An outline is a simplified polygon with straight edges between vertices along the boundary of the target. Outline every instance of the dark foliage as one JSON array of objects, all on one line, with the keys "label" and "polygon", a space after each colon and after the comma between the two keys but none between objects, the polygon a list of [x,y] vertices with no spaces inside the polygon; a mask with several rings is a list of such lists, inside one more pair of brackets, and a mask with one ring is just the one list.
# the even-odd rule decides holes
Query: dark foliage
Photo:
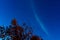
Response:
[{"label": "dark foliage", "polygon": [[39,37],[34,35],[34,37],[32,33],[32,28],[27,26],[24,22],[23,27],[17,24],[16,19],[13,19],[11,23],[12,24],[7,27],[6,26],[6,30],[4,27],[0,26],[0,38],[2,38],[4,40],[43,40]]}]

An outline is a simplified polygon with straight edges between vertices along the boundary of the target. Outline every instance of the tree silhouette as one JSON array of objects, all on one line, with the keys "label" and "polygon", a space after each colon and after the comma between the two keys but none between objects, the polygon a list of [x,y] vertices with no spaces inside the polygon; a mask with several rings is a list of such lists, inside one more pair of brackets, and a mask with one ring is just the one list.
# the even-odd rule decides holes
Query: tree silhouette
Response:
[{"label": "tree silhouette", "polygon": [[[3,37],[5,40],[42,40],[40,37],[36,36],[35,35],[33,36],[33,33],[32,33],[33,31],[32,31],[32,27],[27,26],[26,23],[23,24],[24,27],[23,27],[17,24],[17,22],[16,19],[13,19],[10,26],[10,25],[6,28],[6,30],[4,29],[5,28],[0,26],[0,38]],[[4,33],[5,33],[5,34]],[[3,35],[4,34],[4,35]]]}]

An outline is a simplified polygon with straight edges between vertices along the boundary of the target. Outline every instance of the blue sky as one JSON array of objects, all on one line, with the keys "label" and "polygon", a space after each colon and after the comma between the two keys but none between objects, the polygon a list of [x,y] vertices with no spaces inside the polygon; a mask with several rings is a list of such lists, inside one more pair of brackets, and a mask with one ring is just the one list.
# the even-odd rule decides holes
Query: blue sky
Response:
[{"label": "blue sky", "polygon": [[34,32],[32,32],[36,35],[40,36],[45,40],[60,40],[60,31],[59,33],[60,29],[60,1],[58,0],[0,0],[0,25],[5,25],[5,26],[9,25],[12,19],[15,18],[17,19],[18,23],[22,25],[23,22],[26,22],[28,24],[26,25],[32,26]]}]

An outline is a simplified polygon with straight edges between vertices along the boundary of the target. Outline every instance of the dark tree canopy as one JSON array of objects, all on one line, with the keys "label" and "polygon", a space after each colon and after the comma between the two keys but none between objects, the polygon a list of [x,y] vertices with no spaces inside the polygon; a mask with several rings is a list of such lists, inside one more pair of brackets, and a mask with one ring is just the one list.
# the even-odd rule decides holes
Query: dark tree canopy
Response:
[{"label": "dark tree canopy", "polygon": [[32,28],[28,26],[24,23],[23,25],[24,27],[21,26],[17,24],[17,23],[16,19],[13,19],[11,23],[12,24],[5,28],[7,29],[4,29],[4,27],[0,26],[0,38],[3,38],[3,40],[43,40],[39,37],[34,35],[32,35]]}]

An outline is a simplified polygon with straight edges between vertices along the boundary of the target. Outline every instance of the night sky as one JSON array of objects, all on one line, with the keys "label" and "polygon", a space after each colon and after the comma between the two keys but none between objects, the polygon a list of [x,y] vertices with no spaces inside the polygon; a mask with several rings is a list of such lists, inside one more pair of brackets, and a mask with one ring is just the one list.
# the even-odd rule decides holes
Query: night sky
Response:
[{"label": "night sky", "polygon": [[26,22],[27,25],[32,26],[33,32],[34,30],[33,34],[36,35],[40,36],[45,40],[60,40],[60,1],[58,0],[0,0],[0,25],[2,25],[6,26],[10,25],[12,19],[15,18],[16,18],[19,24],[22,25],[23,22]]}]

